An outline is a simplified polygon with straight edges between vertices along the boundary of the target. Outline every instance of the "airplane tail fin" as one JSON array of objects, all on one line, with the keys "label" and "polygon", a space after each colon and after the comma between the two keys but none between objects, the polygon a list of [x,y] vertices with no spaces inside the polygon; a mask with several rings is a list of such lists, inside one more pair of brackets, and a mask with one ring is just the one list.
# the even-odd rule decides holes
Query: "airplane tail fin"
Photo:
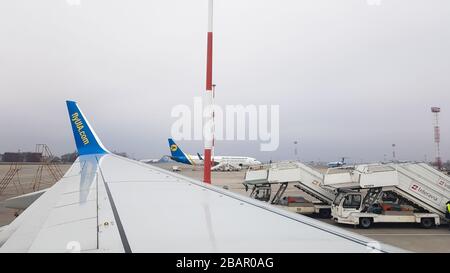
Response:
[{"label": "airplane tail fin", "polygon": [[201,153],[197,153],[199,159],[203,161],[204,160],[200,154]]},{"label": "airplane tail fin", "polygon": [[172,157],[177,157],[179,158],[186,157],[184,153],[183,152],[173,140],[172,138],[168,138],[169,146],[171,153]]},{"label": "airplane tail fin", "polygon": [[68,111],[71,124],[76,145],[79,155],[96,154],[104,154],[109,152],[103,145],[93,129],[79,108],[76,102],[72,101],[66,101]]}]

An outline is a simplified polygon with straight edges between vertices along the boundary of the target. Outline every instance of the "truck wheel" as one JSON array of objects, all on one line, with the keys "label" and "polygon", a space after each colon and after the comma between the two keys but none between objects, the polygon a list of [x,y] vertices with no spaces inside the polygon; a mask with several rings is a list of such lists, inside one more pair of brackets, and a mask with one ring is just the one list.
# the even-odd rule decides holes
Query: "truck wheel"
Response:
[{"label": "truck wheel", "polygon": [[331,209],[319,209],[319,217],[325,219],[331,218]]},{"label": "truck wheel", "polygon": [[360,227],[365,228],[363,229],[367,229],[371,227],[373,221],[372,218],[360,218],[359,223]]},{"label": "truck wheel", "polygon": [[432,228],[435,224],[435,222],[433,218],[422,218],[421,221],[421,226],[426,229]]}]

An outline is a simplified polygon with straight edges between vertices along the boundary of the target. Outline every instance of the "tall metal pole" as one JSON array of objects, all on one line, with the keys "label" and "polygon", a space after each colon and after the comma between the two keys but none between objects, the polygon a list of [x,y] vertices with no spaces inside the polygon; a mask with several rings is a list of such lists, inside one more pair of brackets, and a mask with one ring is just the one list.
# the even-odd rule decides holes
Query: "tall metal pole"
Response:
[{"label": "tall metal pole", "polygon": [[440,108],[438,107],[431,107],[431,110],[435,117],[434,122],[434,133],[435,149],[436,161],[435,163],[438,169],[441,169],[442,167],[442,163],[440,155],[440,135],[439,118]]},{"label": "tall metal pole", "polygon": [[[213,0],[208,0],[208,22],[207,45],[207,58],[206,81],[206,101],[205,105],[208,109],[208,116],[205,117],[205,122],[203,126],[211,126],[213,118],[212,107],[213,96],[212,83],[212,65],[213,43]],[[211,152],[212,148],[213,140],[212,128],[205,130],[205,127],[204,128],[204,176],[203,181],[206,183],[211,184]]]},{"label": "tall metal pole", "polygon": [[294,144],[294,155],[296,160],[299,161],[298,152],[298,148],[297,144],[298,146],[298,142],[297,140],[293,142]]},{"label": "tall metal pole", "polygon": [[393,161],[396,161],[396,157],[395,150],[396,144],[392,144],[392,149]]}]

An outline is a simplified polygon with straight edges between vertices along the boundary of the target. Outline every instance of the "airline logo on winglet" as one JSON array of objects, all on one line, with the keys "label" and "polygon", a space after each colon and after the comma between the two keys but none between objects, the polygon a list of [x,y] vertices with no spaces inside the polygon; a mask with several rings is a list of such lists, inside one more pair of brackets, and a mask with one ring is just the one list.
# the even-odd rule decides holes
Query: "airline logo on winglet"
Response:
[{"label": "airline logo on winglet", "polygon": [[87,136],[85,131],[83,130],[85,127],[82,120],[79,118],[79,114],[80,113],[76,112],[71,115],[71,119],[73,123],[74,123],[76,127],[80,137],[84,145],[85,145],[89,144],[89,140]]}]

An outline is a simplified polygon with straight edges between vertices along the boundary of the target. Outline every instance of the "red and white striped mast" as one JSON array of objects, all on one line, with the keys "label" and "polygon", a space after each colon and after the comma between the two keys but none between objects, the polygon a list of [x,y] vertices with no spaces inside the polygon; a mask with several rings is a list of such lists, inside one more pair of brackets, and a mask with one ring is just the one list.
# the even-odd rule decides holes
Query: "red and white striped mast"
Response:
[{"label": "red and white striped mast", "polygon": [[[207,58],[206,81],[206,95],[205,106],[208,110],[205,118],[204,129],[203,131],[204,135],[204,176],[203,180],[205,184],[206,183],[211,184],[211,154],[213,142],[213,134],[212,130],[213,114],[212,108],[213,96],[212,73],[212,65],[213,43],[213,0],[208,0],[208,22],[207,45]],[[210,126],[210,127],[205,130],[205,126]]]},{"label": "red and white striped mast", "polygon": [[431,111],[434,115],[434,131],[435,151],[436,161],[435,163],[438,169],[441,169],[442,167],[442,163],[440,155],[440,134],[439,119],[439,115],[440,111],[441,111],[439,107],[431,107]]}]

